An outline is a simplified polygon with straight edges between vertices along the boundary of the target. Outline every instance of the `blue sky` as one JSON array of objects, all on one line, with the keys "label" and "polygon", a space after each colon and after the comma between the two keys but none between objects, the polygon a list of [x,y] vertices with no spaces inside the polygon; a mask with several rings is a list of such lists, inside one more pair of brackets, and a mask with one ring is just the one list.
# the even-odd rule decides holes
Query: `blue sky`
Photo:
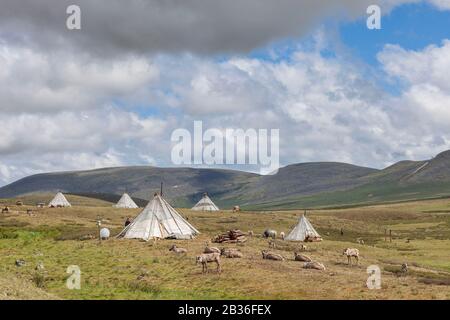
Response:
[{"label": "blue sky", "polygon": [[[406,4],[395,7],[392,11],[382,16],[382,30],[368,30],[366,26],[366,15],[350,22],[346,21],[337,22],[334,20],[322,22],[322,27],[334,42],[331,47],[326,48],[322,53],[325,57],[334,57],[336,48],[342,45],[349,51],[353,58],[360,59],[365,63],[375,67],[379,66],[377,55],[383,49],[386,44],[396,44],[408,50],[420,50],[432,44],[440,44],[443,39],[450,39],[450,10],[440,10],[428,2],[421,2],[417,3]],[[296,51],[299,46],[306,47],[310,46],[314,33],[316,29],[311,34],[300,38],[285,39],[255,50],[247,55],[252,58],[275,61],[289,61],[291,54]],[[278,53],[275,59],[270,55],[273,51]]]},{"label": "blue sky", "polygon": [[386,44],[397,44],[406,49],[413,50],[420,50],[431,44],[440,44],[442,40],[450,38],[450,11],[443,11],[437,10],[432,4],[422,2],[415,4],[407,4],[397,7],[390,13],[382,17],[382,30],[367,30],[364,18],[351,23],[342,23],[339,29],[341,41],[351,49],[353,54],[368,63],[373,65],[377,64],[376,54],[381,51]]},{"label": "blue sky", "polygon": [[[444,39],[450,39],[450,10],[440,10],[428,2],[417,2],[404,4],[396,7],[387,14],[382,15],[382,30],[368,30],[366,23],[367,15],[352,21],[323,20],[320,27],[327,35],[328,46],[323,48],[321,53],[324,58],[334,58],[338,55],[364,64],[368,67],[367,71],[372,73],[377,80],[377,84],[393,95],[399,95],[403,90],[399,83],[391,79],[386,79],[377,57],[386,45],[391,44],[398,45],[407,50],[419,51],[430,45],[440,45]],[[277,63],[284,62],[289,62],[292,56],[299,48],[312,48],[315,44],[314,36],[318,29],[309,34],[300,38],[291,38],[280,40],[262,48],[258,48],[247,55],[251,59],[266,60]],[[218,61],[229,59],[230,55],[217,58]]]}]

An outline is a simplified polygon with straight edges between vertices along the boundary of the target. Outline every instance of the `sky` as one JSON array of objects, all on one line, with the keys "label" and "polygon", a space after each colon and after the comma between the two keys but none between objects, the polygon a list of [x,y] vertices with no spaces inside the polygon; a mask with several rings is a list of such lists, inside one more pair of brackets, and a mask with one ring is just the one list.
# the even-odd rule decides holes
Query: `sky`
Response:
[{"label": "sky", "polygon": [[[450,0],[332,0],[328,1],[268,0],[225,1],[221,0],[129,0],[125,6],[121,0],[76,1],[58,0],[0,0],[0,186],[35,173],[132,165],[174,166],[171,157],[171,133],[178,128],[193,130],[194,121],[202,121],[205,128],[280,129],[280,161],[282,165],[314,161],[336,161],[377,168],[383,168],[397,161],[429,159],[450,147]],[[382,9],[381,30],[368,30],[366,7],[377,3]],[[68,30],[66,8],[75,2],[81,7],[81,30]],[[254,171],[254,167],[230,165],[225,168]]]}]

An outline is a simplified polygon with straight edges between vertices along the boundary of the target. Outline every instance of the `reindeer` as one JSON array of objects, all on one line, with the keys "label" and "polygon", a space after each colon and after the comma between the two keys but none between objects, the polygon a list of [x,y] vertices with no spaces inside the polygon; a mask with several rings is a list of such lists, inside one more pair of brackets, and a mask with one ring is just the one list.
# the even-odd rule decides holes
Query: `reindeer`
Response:
[{"label": "reindeer", "polygon": [[346,255],[348,260],[348,263],[351,267],[352,263],[351,258],[354,257],[356,261],[357,266],[359,262],[359,250],[354,248],[347,248],[343,250],[343,255]]},{"label": "reindeer", "polygon": [[266,229],[263,233],[263,237],[265,238],[269,238],[276,239],[277,235],[277,231],[269,229]]},{"label": "reindeer", "polygon": [[238,249],[232,248],[224,248],[222,249],[221,250],[221,255],[227,258],[242,258],[243,256],[243,255]]},{"label": "reindeer", "polygon": [[210,248],[209,243],[207,240],[205,243],[205,247],[203,253],[207,254],[210,253],[218,253],[220,254],[221,252],[219,248],[215,247],[211,247]]},{"label": "reindeer", "polygon": [[326,268],[323,264],[319,262],[312,261],[310,262],[305,262],[303,266],[303,268],[307,269],[311,269],[322,270],[322,271],[326,270]]},{"label": "reindeer", "polygon": [[312,259],[306,255],[298,253],[299,252],[294,252],[294,259],[295,261],[308,262],[312,262]]},{"label": "reindeer", "polygon": [[284,261],[285,259],[284,257],[279,254],[272,253],[265,250],[263,250],[261,251],[263,259],[273,260],[280,261]]},{"label": "reindeer", "polygon": [[183,248],[178,248],[174,243],[174,246],[173,244],[169,250],[170,251],[172,251],[178,254],[183,254],[187,253],[187,249]]},{"label": "reindeer", "polygon": [[217,272],[221,274],[221,264],[220,253],[209,253],[207,254],[202,254],[197,256],[196,259],[196,264],[201,263],[202,265],[202,273],[207,273],[208,271],[208,263],[215,262],[217,265]]}]

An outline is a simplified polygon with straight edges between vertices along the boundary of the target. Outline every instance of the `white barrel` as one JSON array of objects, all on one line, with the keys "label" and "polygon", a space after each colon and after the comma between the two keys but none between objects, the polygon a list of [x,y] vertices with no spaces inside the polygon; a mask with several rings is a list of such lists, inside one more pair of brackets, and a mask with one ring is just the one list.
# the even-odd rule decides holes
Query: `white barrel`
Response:
[{"label": "white barrel", "polygon": [[100,231],[100,235],[101,239],[108,239],[110,236],[110,230],[107,228],[102,228]]}]

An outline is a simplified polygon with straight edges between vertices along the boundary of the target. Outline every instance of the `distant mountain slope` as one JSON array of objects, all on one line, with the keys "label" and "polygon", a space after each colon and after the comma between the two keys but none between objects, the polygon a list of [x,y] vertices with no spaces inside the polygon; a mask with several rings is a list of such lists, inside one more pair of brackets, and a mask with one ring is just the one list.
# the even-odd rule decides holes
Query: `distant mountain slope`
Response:
[{"label": "distant mountain slope", "polygon": [[331,207],[361,205],[415,200],[435,198],[450,197],[450,151],[441,153],[431,160],[419,161],[401,161],[382,170],[376,171],[364,176],[357,178],[353,181],[354,187],[337,190],[330,189],[312,194],[301,193],[280,198],[273,201],[263,201],[250,205],[251,208],[256,209],[270,208],[275,209],[283,209],[318,207]]},{"label": "distant mountain slope", "polygon": [[136,167],[120,167],[118,168],[109,168],[87,171],[49,173],[30,176],[17,181],[0,189],[0,198],[8,198],[20,195],[39,192],[53,192],[62,191],[68,193],[99,196],[99,198],[104,198],[106,194],[119,195],[126,191],[136,198],[149,199],[153,193],[160,190],[160,183],[164,182],[164,193],[170,199],[178,199],[182,202],[206,191],[212,194],[221,194],[225,192],[230,192],[243,187],[259,175],[239,171],[208,169],[176,168]]},{"label": "distant mountain slope", "polygon": [[294,195],[309,195],[323,192],[339,190],[345,190],[363,184],[364,181],[357,180],[360,178],[379,171],[379,170],[342,163],[326,162],[319,162],[317,163],[307,163],[290,165],[280,169],[276,175],[267,176],[263,176],[256,180],[248,186],[245,193],[240,198],[250,203],[262,202],[271,199],[275,199],[282,198]]},{"label": "distant mountain slope", "polygon": [[343,163],[325,162],[296,164],[281,168],[276,175],[264,176],[240,171],[209,169],[178,168],[133,167],[108,168],[88,171],[52,173],[35,175],[22,179],[0,189],[0,198],[9,198],[31,193],[60,191],[77,194],[113,201],[125,191],[137,198],[148,200],[152,194],[160,189],[160,182],[164,181],[164,194],[175,206],[190,207],[199,200],[203,192],[208,192],[219,207],[228,208],[237,203],[245,208],[272,209],[338,206],[408,200],[450,196],[450,151],[446,151],[427,161],[401,161],[382,170],[367,168]]},{"label": "distant mountain slope", "polygon": [[423,161],[417,171],[412,174],[406,178],[410,182],[433,182],[440,181],[442,182],[446,181],[450,181],[450,151],[446,151],[439,154],[434,158],[428,161]]}]

